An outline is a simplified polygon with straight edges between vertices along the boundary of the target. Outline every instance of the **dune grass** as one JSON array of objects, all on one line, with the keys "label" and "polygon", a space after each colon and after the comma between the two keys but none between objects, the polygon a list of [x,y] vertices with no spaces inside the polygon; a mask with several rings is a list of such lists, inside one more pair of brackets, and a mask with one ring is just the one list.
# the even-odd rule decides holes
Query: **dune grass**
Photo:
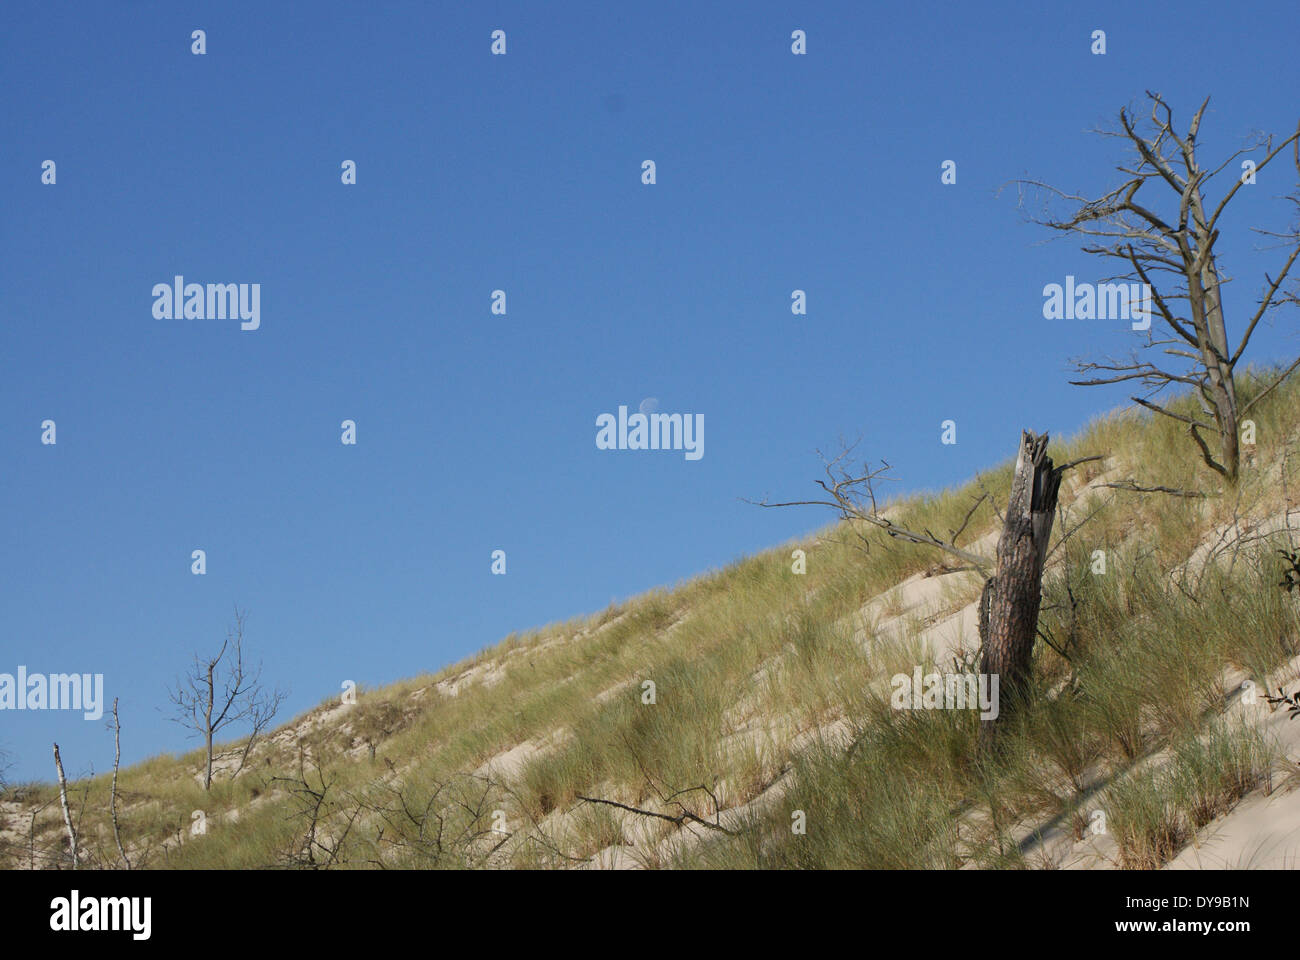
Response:
[{"label": "dune grass", "polygon": [[[360,694],[354,707],[327,701],[267,738],[240,777],[200,789],[201,753],[159,756],[121,772],[119,806],[123,840],[136,863],[152,867],[393,866],[567,866],[619,849],[642,866],[752,868],[1034,866],[1027,853],[1043,823],[1062,822],[1079,839],[1101,808],[1118,849],[1118,867],[1158,867],[1204,825],[1266,779],[1271,749],[1256,732],[1224,725],[1231,671],[1261,679],[1295,656],[1300,630],[1295,599],[1277,586],[1277,551],[1287,533],[1239,544],[1205,564],[1189,557],[1244,534],[1243,518],[1274,515],[1296,486],[1295,427],[1300,388],[1288,383],[1253,410],[1258,445],[1238,489],[1203,498],[1135,494],[1102,487],[1076,497],[1076,487],[1101,475],[1214,491],[1214,480],[1176,422],[1128,413],[1110,414],[1051,451],[1057,462],[1102,452],[1111,459],[1079,468],[1067,483],[1045,593],[1034,671],[1035,696],[1008,733],[1012,747],[992,763],[976,762],[977,717],[973,711],[891,709],[888,677],[935,665],[917,637],[927,624],[905,615],[899,593],[880,597],[911,576],[942,575],[942,610],[956,612],[977,595],[969,577],[942,573],[939,555],[839,524],[668,589],[657,589],[588,617],[510,636],[462,664]],[[56,787],[25,783],[7,793],[19,805],[0,850],[2,865],[67,866]],[[955,489],[914,495],[893,504],[905,526],[946,532],[957,527],[982,491],[1004,500],[1012,469],[1008,462]],[[108,775],[70,784],[88,865],[120,866],[108,817]],[[596,797],[673,816],[685,808],[727,829],[680,825],[581,800]],[[964,544],[999,528],[987,500],[971,518]],[[807,573],[793,574],[791,552],[805,550]],[[1248,399],[1259,382],[1248,375],[1238,389]],[[505,775],[486,764],[515,756]]]}]

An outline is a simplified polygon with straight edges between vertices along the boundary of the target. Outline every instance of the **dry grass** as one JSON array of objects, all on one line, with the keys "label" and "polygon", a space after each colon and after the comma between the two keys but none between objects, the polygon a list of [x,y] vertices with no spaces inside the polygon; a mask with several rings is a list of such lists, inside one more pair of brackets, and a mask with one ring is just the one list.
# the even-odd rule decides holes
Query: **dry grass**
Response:
[{"label": "dry grass", "polygon": [[[1158,464],[1160,484],[1211,489],[1214,483],[1176,423],[1126,413],[1108,415],[1052,451],[1058,462],[1097,452],[1112,456],[1105,466],[1089,465],[1066,487],[1064,528],[1093,515],[1055,554],[1045,591],[1043,628],[1068,657],[1040,643],[1034,672],[1042,694],[1014,729],[1015,749],[995,766],[973,763],[977,718],[969,711],[893,711],[887,677],[933,663],[918,636],[933,618],[908,612],[898,593],[869,603],[940,558],[878,537],[867,554],[841,526],[576,620],[508,637],[469,661],[362,694],[351,708],[328,701],[272,734],[243,775],[204,792],[195,780],[201,754],[159,756],[120,774],[123,837],[133,858],[156,867],[255,867],[300,863],[304,820],[289,782],[316,763],[329,786],[321,824],[329,842],[339,841],[335,866],[564,866],[618,849],[643,866],[892,867],[1027,866],[1018,837],[1026,825],[1063,817],[1080,832],[1087,800],[1102,789],[1124,866],[1155,866],[1257,783],[1269,749],[1246,733],[1217,733],[1227,667],[1260,678],[1297,651],[1296,603],[1276,585],[1276,550],[1287,534],[1240,545],[1206,566],[1187,561],[1226,526],[1240,535],[1244,519],[1276,515],[1297,480],[1292,447],[1300,387],[1287,386],[1252,411],[1259,439],[1254,462],[1236,493],[1195,500],[1082,487],[1101,476],[1127,477],[1133,464]],[[64,845],[53,787],[28,784],[11,788],[0,863],[16,866],[60,864]],[[958,489],[914,496],[895,505],[903,524],[938,531],[955,529],[983,488],[1004,499],[1012,468],[1006,463]],[[106,775],[72,785],[85,848],[92,863],[115,866]],[[677,801],[709,820],[717,798],[727,832],[677,826],[578,799],[593,795],[675,816]],[[945,575],[938,606],[951,613],[974,600],[972,583]],[[522,744],[515,767],[487,782],[473,773]],[[971,520],[966,544],[997,526],[987,502]],[[807,574],[793,575],[789,553],[797,546],[807,552]],[[207,834],[190,834],[193,811],[204,811]],[[796,810],[806,817],[806,834],[791,831]],[[1157,770],[1148,760],[1158,754],[1174,758]],[[34,839],[27,835],[30,813],[38,809]],[[1092,572],[1103,550],[1107,573]]]}]

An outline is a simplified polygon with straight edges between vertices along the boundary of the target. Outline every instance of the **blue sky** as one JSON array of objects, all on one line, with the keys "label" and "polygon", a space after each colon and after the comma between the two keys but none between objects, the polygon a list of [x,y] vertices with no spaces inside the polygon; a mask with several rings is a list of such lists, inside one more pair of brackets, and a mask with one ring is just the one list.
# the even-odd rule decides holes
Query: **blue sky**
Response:
[{"label": "blue sky", "polygon": [[[1087,133],[1154,88],[1186,117],[1211,93],[1201,147],[1221,159],[1255,128],[1287,135],[1300,117],[1294,2],[1259,2],[1244,13],[1217,4],[505,3],[141,3],[54,5],[10,1],[0,12],[0,165],[5,213],[0,241],[0,605],[5,613],[0,671],[104,673],[106,699],[122,698],[125,762],[197,744],[166,719],[166,685],[223,636],[236,604],[248,611],[247,645],[270,681],[290,689],[285,717],[336,694],[345,679],[372,686],[443,666],[506,636],[703,572],[825,524],[828,514],[757,509],[739,498],[800,498],[821,470],[815,450],[861,436],[861,452],[891,460],[905,489],[945,487],[1010,456],[1021,426],[1070,433],[1126,394],[1067,386],[1070,357],[1128,349],[1138,338],[1122,321],[1044,321],[1041,288],[1068,275],[1100,281],[1103,265],[1024,221],[1003,181],[1027,175],[1096,195],[1116,183],[1120,143]],[[0,724],[11,780],[51,777],[50,742],[57,739],[72,774],[111,766],[112,736],[77,712],[4,712]],[[662,411],[704,415],[705,453],[597,450],[595,417],[653,396]],[[1246,226],[1287,226],[1277,195],[1294,187],[1293,168],[1277,166],[1284,178],[1243,197],[1223,244],[1233,325],[1276,258],[1254,251]],[[179,274],[196,283],[261,283],[261,329],[241,332],[237,320],[155,320],[151,288]],[[1300,347],[1292,317],[1257,334],[1256,360],[1291,358]],[[940,444],[940,422],[957,420],[958,444]],[[1089,53],[1092,30],[1107,31],[1107,55]],[[807,291],[808,315],[790,313],[792,290]],[[506,30],[507,55],[490,55],[492,30]],[[808,55],[790,53],[792,30],[806,30]],[[191,575],[191,550],[206,550],[207,574]],[[42,420],[57,422],[57,445],[40,444]],[[507,315],[490,313],[492,290],[506,290]],[[342,420],[357,422],[357,445],[340,443]],[[506,550],[507,575],[490,574],[494,549]],[[206,55],[191,54],[192,30],[206,30]],[[940,184],[941,163],[957,162],[957,184]],[[357,184],[340,183],[342,161],[356,161]],[[40,183],[46,159],[57,162],[57,183]],[[656,161],[657,183],[640,182],[645,159]]]}]

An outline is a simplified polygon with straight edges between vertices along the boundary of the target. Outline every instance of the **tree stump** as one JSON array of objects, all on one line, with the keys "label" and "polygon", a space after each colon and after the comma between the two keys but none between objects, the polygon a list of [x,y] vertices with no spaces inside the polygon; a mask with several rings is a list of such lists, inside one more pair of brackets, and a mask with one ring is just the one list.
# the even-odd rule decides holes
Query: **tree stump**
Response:
[{"label": "tree stump", "polygon": [[981,753],[995,746],[996,732],[1027,694],[1033,646],[1036,636],[1042,593],[1042,576],[1055,515],[1061,475],[1046,452],[1049,435],[1023,431],[1002,533],[997,546],[997,572],[986,581],[980,600],[979,632],[982,646],[981,673],[999,678],[998,716],[981,721],[980,738]]}]

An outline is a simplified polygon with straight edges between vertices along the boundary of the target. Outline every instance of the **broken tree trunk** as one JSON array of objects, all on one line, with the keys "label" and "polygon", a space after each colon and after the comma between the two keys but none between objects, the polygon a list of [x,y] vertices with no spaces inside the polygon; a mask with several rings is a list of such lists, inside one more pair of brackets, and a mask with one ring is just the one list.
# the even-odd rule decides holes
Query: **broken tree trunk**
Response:
[{"label": "broken tree trunk", "polygon": [[1042,592],[1042,576],[1055,515],[1061,473],[1046,454],[1048,435],[1023,431],[1002,533],[997,546],[997,572],[986,581],[981,597],[979,627],[982,648],[981,673],[999,678],[997,716],[981,721],[980,748],[984,753],[994,745],[996,731],[1016,705],[1026,697]]}]

